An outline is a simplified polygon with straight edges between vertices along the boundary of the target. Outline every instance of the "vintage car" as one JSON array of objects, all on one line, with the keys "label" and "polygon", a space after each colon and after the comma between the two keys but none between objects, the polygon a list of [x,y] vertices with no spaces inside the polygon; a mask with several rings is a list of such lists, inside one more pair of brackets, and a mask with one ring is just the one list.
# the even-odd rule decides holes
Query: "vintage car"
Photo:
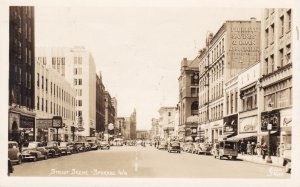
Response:
[{"label": "vintage car", "polygon": [[59,147],[61,150],[61,154],[64,155],[68,155],[72,154],[72,148],[70,147],[70,143],[68,142],[61,142],[59,143]]},{"label": "vintage car", "polygon": [[93,150],[98,150],[99,148],[99,146],[97,142],[88,142],[90,146],[90,149]]},{"label": "vintage car", "polygon": [[197,153],[197,154],[201,154],[210,155],[211,153],[212,146],[210,144],[206,143],[199,143],[199,148],[200,148]]},{"label": "vintage car", "polygon": [[194,143],[194,145],[192,149],[192,153],[194,154],[198,154],[201,149],[200,147],[200,143]]},{"label": "vintage car", "polygon": [[74,149],[78,152],[85,152],[86,151],[84,142],[75,142],[74,145]]},{"label": "vintage car", "polygon": [[188,152],[192,152],[193,146],[194,146],[192,142],[186,142],[183,146],[183,151]]},{"label": "vintage car", "polygon": [[101,150],[106,149],[110,149],[110,146],[108,142],[106,141],[101,141],[100,144],[100,148]]},{"label": "vintage car", "polygon": [[238,142],[234,141],[223,140],[218,143],[216,143],[214,144],[213,153],[214,158],[217,158],[217,156],[220,160],[225,157],[228,159],[236,160],[238,154],[237,147],[237,143]]},{"label": "vintage car", "polygon": [[168,149],[168,145],[167,142],[163,141],[162,140],[158,146],[158,149],[161,150],[167,150]]},{"label": "vintage car", "polygon": [[91,144],[90,146],[89,142],[84,142],[85,150],[86,151],[90,151],[91,149]]},{"label": "vintage car", "polygon": [[56,156],[60,157],[62,155],[61,150],[59,146],[58,142],[54,141],[51,141],[47,143],[46,149],[49,150],[49,154],[47,154],[53,158]]},{"label": "vintage car", "polygon": [[180,147],[180,143],[175,141],[171,142],[168,144],[168,151],[169,153],[173,152],[180,153],[181,151]]},{"label": "vintage car", "polygon": [[46,160],[48,157],[49,151],[43,146],[41,142],[27,142],[29,143],[24,143],[22,149],[22,160],[29,160],[34,161],[42,159]]},{"label": "vintage car", "polygon": [[8,144],[8,157],[11,163],[21,164],[22,162],[22,156],[19,149],[18,144],[17,142],[13,141],[9,141]]}]

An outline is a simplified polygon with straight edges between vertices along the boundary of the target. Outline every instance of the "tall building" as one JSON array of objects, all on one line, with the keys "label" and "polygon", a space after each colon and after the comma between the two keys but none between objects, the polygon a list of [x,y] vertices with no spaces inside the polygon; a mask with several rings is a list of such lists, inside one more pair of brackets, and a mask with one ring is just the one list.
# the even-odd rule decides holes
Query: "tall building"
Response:
[{"label": "tall building", "polygon": [[[36,86],[35,87],[35,94],[36,126],[36,141],[54,141],[58,140],[63,141],[67,141],[72,140],[72,136],[71,127],[75,125],[75,111],[76,107],[75,105],[76,91],[68,81],[57,72],[51,68],[47,68],[46,64],[49,59],[45,56],[38,56],[39,52],[37,52],[35,67]],[[56,130],[52,128],[52,124],[48,122],[43,121],[43,119],[52,119],[54,116],[61,116],[65,127],[60,129],[59,128],[58,137],[56,137]],[[74,140],[78,139],[74,137]]]},{"label": "tall building", "polygon": [[[262,41],[263,47],[261,68],[262,72],[261,83],[261,94],[262,102],[260,102],[261,114],[261,131],[267,134],[267,125],[272,123],[272,128],[271,145],[283,143],[286,148],[291,146],[292,113],[293,100],[292,99],[293,94],[292,85],[292,29],[292,9],[288,8],[277,9],[271,8],[273,9],[265,9],[262,21],[262,27],[263,37]],[[268,142],[267,136],[263,136],[261,141]]]},{"label": "tall building", "polygon": [[161,107],[158,112],[159,112],[159,125],[163,128],[159,129],[161,130],[161,133],[160,134],[162,139],[168,140],[169,138],[173,138],[174,134],[175,118],[175,112],[176,108],[174,107]]},{"label": "tall building", "polygon": [[[76,90],[77,95],[76,98],[76,124],[78,125],[79,137],[79,141],[80,139],[84,140],[86,136],[95,136],[96,128],[96,75],[96,69],[93,57],[91,53],[83,47],[75,47],[70,49],[68,55],[69,59],[66,60],[65,76],[66,80],[72,82],[73,86]],[[52,62],[52,66],[58,63],[59,61]],[[55,67],[58,68],[58,66]]]},{"label": "tall building", "polygon": [[[114,117],[115,117],[114,121],[116,121],[117,117],[117,107],[118,103],[117,105],[117,100],[114,96],[111,100],[112,105],[114,109]],[[114,132],[117,137],[118,134],[120,129],[119,129],[117,124],[115,123],[114,122],[115,128],[115,132]]]},{"label": "tall building", "polygon": [[104,85],[102,81],[102,76],[100,72],[98,73],[100,74],[96,75],[96,131],[99,135],[100,132],[101,136],[103,132],[104,134],[105,126],[105,89]]},{"label": "tall building", "polygon": [[116,127],[118,130],[117,136],[121,138],[125,138],[126,137],[125,132],[126,125],[125,122],[125,118],[123,117],[117,117],[115,123],[116,123]]},{"label": "tall building", "polygon": [[[211,32],[207,35],[205,48],[201,49],[198,57],[200,61],[199,68],[199,117],[199,129],[204,130],[205,132],[205,142],[216,142],[220,136],[223,136],[223,113],[225,105],[224,102],[224,89],[225,83],[239,74],[244,69],[256,63],[260,60],[260,41],[261,37],[260,32],[260,21],[256,21],[256,18],[252,18],[248,21],[226,21],[220,28],[214,36]],[[236,92],[229,95],[229,100],[234,100],[238,97]]]},{"label": "tall building", "polygon": [[152,133],[151,137],[152,135],[151,139],[154,140],[156,140],[160,138],[160,132],[163,130],[160,130],[159,123],[159,119],[153,118],[151,120],[151,127]]},{"label": "tall building", "polygon": [[108,134],[112,137],[113,137],[115,128],[115,110],[112,104],[112,99],[109,92],[107,91],[105,91],[105,133]]},{"label": "tall building", "polygon": [[188,60],[184,58],[181,63],[181,74],[178,80],[179,82],[179,101],[178,106],[179,116],[178,135],[180,139],[184,139],[184,138],[192,136],[192,132],[196,131],[197,131],[198,122],[192,123],[186,119],[190,118],[194,116],[198,116],[199,84],[199,61],[198,57],[193,60]]},{"label": "tall building", "polygon": [[130,138],[132,139],[136,139],[136,133],[137,117],[136,110],[135,108],[133,112],[130,116]]},{"label": "tall building", "polygon": [[34,26],[34,7],[28,6],[19,7],[15,6],[11,6],[9,9],[9,112],[8,127],[9,139],[19,142],[26,140],[34,140],[35,132],[35,113],[34,109],[35,103],[35,65],[34,61],[35,57],[35,49]]}]

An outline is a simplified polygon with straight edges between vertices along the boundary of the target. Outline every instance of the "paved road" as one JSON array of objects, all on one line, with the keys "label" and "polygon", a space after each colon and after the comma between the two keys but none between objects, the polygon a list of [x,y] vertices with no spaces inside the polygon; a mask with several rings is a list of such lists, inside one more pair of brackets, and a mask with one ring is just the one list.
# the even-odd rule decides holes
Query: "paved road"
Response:
[{"label": "paved road", "polygon": [[171,178],[175,177],[186,178],[289,178],[291,175],[282,172],[281,168],[241,161],[221,160],[215,159],[211,156],[200,155],[196,155],[188,153],[169,153],[166,151],[156,149],[152,147],[143,147],[139,146],[129,147],[124,146],[122,147],[111,147],[111,150],[102,150],[86,152],[43,161],[29,162],[14,166],[15,170],[11,176],[65,176],[112,177],[140,177]]}]

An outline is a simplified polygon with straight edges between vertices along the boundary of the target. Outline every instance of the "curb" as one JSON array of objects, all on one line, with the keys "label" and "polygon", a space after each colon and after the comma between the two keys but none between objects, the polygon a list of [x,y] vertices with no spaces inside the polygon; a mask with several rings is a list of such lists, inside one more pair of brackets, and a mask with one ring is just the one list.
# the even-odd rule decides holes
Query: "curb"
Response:
[{"label": "curb", "polygon": [[268,164],[270,163],[257,162],[249,160],[241,159],[243,158],[237,158],[239,159],[246,162],[249,162],[262,165],[266,165],[276,167],[284,168],[284,166],[278,165]]}]

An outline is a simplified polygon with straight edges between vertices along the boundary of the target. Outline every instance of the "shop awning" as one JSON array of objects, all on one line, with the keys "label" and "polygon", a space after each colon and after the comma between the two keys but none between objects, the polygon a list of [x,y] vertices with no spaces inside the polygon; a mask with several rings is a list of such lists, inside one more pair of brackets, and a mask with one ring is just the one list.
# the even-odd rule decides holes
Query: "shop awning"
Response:
[{"label": "shop awning", "polygon": [[230,134],[226,134],[220,135],[218,136],[218,140],[221,141],[225,139],[228,139],[226,138],[230,136],[234,133],[228,133]]},{"label": "shop awning", "polygon": [[[264,132],[257,133],[257,136],[267,136],[268,135],[268,131]],[[278,131],[271,131],[270,134],[273,134],[277,132]]]},{"label": "shop awning", "polygon": [[241,133],[243,134],[239,134],[235,136],[228,138],[228,140],[241,140],[245,138],[248,138],[253,136],[257,136],[257,133]]}]

